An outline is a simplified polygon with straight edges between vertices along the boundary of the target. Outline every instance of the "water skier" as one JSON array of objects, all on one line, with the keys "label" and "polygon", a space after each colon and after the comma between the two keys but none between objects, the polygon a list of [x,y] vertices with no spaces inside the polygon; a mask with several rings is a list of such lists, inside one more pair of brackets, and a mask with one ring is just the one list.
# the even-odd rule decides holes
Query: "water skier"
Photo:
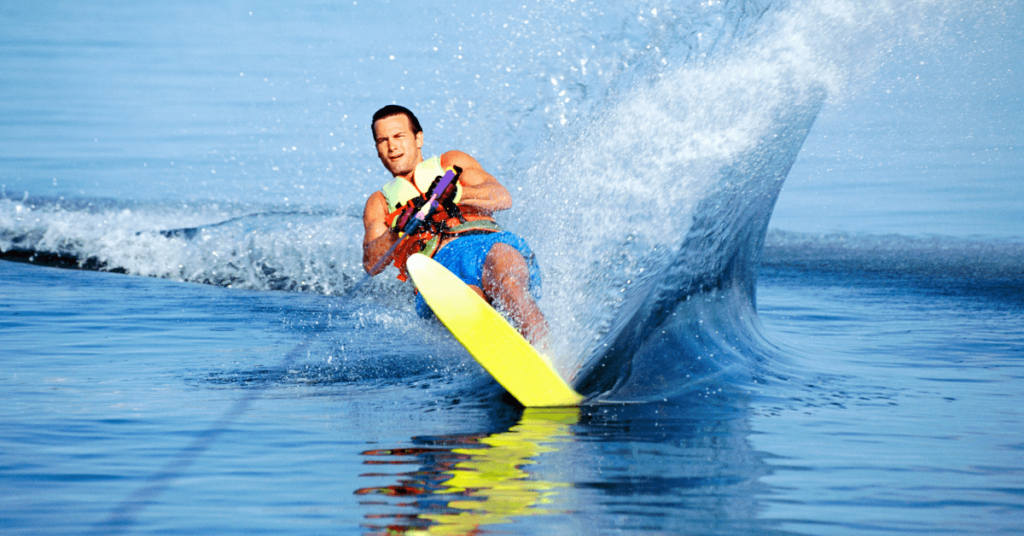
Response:
[{"label": "water skier", "polygon": [[[368,198],[364,211],[363,265],[368,274],[376,275],[392,263],[400,270],[399,279],[406,280],[405,263],[411,255],[418,252],[425,253],[450,270],[486,300],[507,313],[526,339],[535,345],[547,337],[548,329],[546,321],[535,301],[540,285],[539,268],[527,243],[519,236],[501,229],[491,216],[494,212],[509,209],[513,203],[509,192],[470,155],[454,150],[425,160],[422,155],[423,133],[418,120],[412,112],[402,106],[388,105],[374,113],[371,125],[378,157],[394,178]],[[401,237],[399,231],[423,205],[432,189],[448,168],[457,171],[456,180],[439,194],[440,209],[411,236]],[[429,316],[429,308],[417,294],[416,307],[420,316]],[[394,247],[390,258],[384,257]]]}]

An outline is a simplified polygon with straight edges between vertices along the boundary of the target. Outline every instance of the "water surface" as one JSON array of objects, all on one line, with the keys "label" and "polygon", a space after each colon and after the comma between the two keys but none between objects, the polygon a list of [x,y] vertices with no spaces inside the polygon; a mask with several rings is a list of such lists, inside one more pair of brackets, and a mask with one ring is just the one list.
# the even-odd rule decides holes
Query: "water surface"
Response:
[{"label": "water surface", "polygon": [[[0,422],[0,527],[9,534],[225,533],[648,534],[1014,534],[1023,531],[1021,395],[1024,274],[1020,6],[1005,4],[739,2],[541,3],[493,5],[315,2],[140,5],[108,2],[43,2],[0,7],[0,186],[0,383],[5,394]],[[593,400],[578,410],[523,410],[437,325],[416,317],[408,289],[388,275],[361,287],[361,205],[387,178],[372,151],[367,119],[378,106],[395,101],[415,108],[425,127],[429,155],[455,147],[471,152],[512,190],[517,205],[501,221],[530,240],[545,272],[543,307],[556,331],[554,364]]]}]

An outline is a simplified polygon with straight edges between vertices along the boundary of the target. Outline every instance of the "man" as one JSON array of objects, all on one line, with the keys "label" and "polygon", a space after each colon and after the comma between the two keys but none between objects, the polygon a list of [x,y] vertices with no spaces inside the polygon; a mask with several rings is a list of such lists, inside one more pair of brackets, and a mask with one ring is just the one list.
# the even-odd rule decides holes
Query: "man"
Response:
[{"label": "man", "polygon": [[[539,291],[540,277],[532,252],[521,237],[501,230],[491,216],[494,212],[510,208],[512,204],[510,193],[471,156],[459,151],[450,151],[426,160],[422,157],[423,133],[417,118],[406,108],[391,104],[374,113],[371,125],[379,159],[394,178],[367,200],[363,216],[364,226],[363,257],[364,269],[371,275],[377,275],[391,262],[400,269],[400,279],[405,279],[405,262],[411,254],[423,251],[450,270],[486,300],[507,313],[525,338],[535,345],[545,340],[548,330],[546,320],[537,306],[532,293]],[[419,207],[437,178],[451,167],[458,172],[456,185],[445,190],[441,196],[445,210],[440,211],[432,230],[408,237],[395,251],[390,259],[382,259],[388,250],[400,240],[398,230]],[[430,313],[421,297],[417,296],[417,309],[422,316]]]}]

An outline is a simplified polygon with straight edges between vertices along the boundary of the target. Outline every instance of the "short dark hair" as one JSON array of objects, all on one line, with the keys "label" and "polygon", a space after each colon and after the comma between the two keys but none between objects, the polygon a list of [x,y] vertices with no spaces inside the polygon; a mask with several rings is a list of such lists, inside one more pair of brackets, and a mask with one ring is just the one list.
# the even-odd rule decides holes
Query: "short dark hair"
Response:
[{"label": "short dark hair", "polygon": [[406,116],[410,122],[414,134],[418,134],[422,132],[421,126],[415,115],[408,109],[399,105],[391,104],[383,107],[374,113],[371,124],[371,131],[375,134],[374,126],[378,120],[393,116],[400,115]]}]

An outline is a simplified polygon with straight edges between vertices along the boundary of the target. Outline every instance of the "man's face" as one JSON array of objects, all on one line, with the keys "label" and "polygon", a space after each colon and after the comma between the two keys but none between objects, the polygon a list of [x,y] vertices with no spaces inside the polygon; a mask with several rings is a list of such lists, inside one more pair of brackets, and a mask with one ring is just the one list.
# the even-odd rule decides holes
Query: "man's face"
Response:
[{"label": "man's face", "polygon": [[410,120],[403,114],[383,118],[374,123],[374,133],[378,155],[383,165],[394,176],[406,176],[414,171],[415,167],[422,161],[421,149],[423,144],[422,132],[414,134]]}]

